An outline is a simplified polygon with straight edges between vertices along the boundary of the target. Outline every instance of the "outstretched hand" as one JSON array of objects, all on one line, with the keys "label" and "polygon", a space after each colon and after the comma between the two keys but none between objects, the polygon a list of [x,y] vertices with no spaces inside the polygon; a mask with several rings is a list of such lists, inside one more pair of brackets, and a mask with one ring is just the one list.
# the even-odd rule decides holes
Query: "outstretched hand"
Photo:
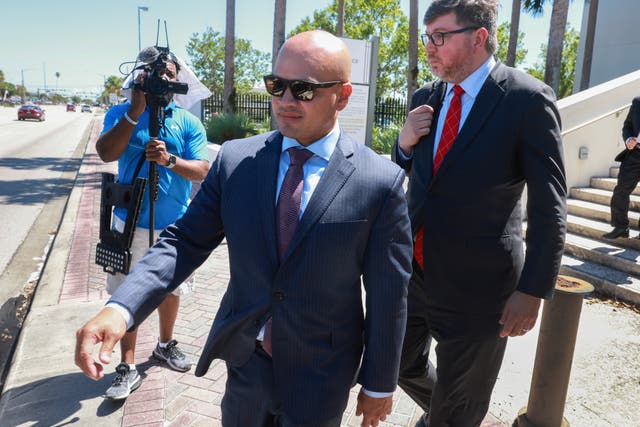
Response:
[{"label": "outstretched hand", "polygon": [[[104,375],[104,369],[102,364],[109,364],[113,349],[118,341],[126,334],[126,323],[122,315],[112,308],[107,307],[100,311],[97,315],[82,326],[76,333],[75,363],[83,372],[87,376],[95,380],[101,379]],[[101,343],[98,358],[100,363],[94,360],[93,355],[96,345]]]},{"label": "outstretched hand", "polygon": [[356,416],[363,415],[363,419],[360,427],[377,427],[379,422],[385,420],[387,415],[391,413],[392,407],[392,396],[381,398],[376,398],[366,395],[361,388],[357,399]]}]

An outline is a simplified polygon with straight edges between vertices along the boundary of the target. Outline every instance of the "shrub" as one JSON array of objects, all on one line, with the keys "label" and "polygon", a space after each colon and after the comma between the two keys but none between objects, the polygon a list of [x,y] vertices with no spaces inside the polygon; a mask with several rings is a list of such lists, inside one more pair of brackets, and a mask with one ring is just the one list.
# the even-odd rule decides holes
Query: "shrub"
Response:
[{"label": "shrub", "polygon": [[249,116],[242,114],[219,114],[209,118],[205,124],[208,140],[215,143],[220,144],[232,139],[243,138],[258,134],[260,130],[260,126],[253,122]]},{"label": "shrub", "polygon": [[398,136],[401,127],[397,124],[393,124],[386,129],[375,125],[373,127],[371,147],[373,150],[380,154],[391,154],[392,149]]}]

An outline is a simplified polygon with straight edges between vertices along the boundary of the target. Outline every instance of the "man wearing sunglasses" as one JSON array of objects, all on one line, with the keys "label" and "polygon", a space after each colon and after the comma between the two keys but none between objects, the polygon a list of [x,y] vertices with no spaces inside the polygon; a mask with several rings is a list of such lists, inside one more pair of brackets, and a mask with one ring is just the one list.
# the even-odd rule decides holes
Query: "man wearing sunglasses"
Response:
[{"label": "man wearing sunglasses", "polygon": [[[497,43],[496,30],[497,0],[433,0],[427,10],[424,19],[426,31],[422,36],[431,70],[440,79],[418,90],[412,100],[411,109],[393,152],[394,160],[409,173],[408,202],[415,242],[413,272],[409,285],[407,329],[403,349],[399,384],[426,412],[416,426],[468,427],[480,425],[489,408],[490,398],[502,361],[508,337],[521,336],[534,327],[542,298],[551,298],[561,261],[566,227],[566,188],[560,132],[560,120],[553,91],[539,80],[499,63],[493,56]],[[437,372],[429,363],[430,337],[435,337]],[[523,246],[523,218],[527,215],[526,252]],[[520,200],[526,184],[528,198],[525,211]]]},{"label": "man wearing sunglasses", "polygon": [[[350,138],[339,128],[338,113],[347,105],[352,88],[349,82],[351,58],[345,43],[324,31],[310,31],[289,38],[281,48],[272,74],[264,78],[278,126],[278,131],[224,143],[208,175],[184,216],[175,225],[169,226],[111,299],[130,311],[133,321],[126,325],[120,314],[107,308],[78,331],[76,362],[92,379],[102,376],[102,367],[91,358],[94,344],[103,342],[98,360],[106,362],[113,346],[126,329],[138,325],[173,287],[200,265],[225,237],[228,244],[231,278],[194,374],[204,376],[214,358],[226,360],[228,378],[222,405],[222,426],[338,427],[352,387],[357,382],[361,384],[356,413],[363,414],[362,426],[376,426],[391,411],[392,395],[396,387],[406,318],[406,288],[411,272],[411,230],[403,187],[404,172],[396,165]],[[144,290],[130,286],[135,282],[145,282]]]}]

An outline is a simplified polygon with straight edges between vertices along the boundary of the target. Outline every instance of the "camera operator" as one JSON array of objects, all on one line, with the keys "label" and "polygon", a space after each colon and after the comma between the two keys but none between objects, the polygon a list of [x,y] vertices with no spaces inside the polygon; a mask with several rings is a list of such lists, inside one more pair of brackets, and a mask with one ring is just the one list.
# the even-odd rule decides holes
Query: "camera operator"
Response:
[{"label": "camera operator", "polygon": [[[118,181],[122,183],[132,183],[136,177],[147,177],[150,162],[156,162],[158,174],[158,196],[154,208],[155,212],[154,227],[156,236],[166,227],[182,216],[187,209],[192,181],[198,182],[204,180],[209,168],[206,132],[200,120],[186,110],[177,105],[171,93],[166,95],[160,107],[164,109],[164,124],[155,140],[150,139],[149,122],[158,118],[150,117],[149,106],[155,95],[143,92],[145,78],[149,78],[149,72],[142,70],[135,79],[136,85],[132,85],[129,102],[113,106],[105,115],[103,131],[96,144],[96,149],[101,159],[106,162],[118,161]],[[177,342],[173,338],[173,331],[179,307],[180,297],[193,289],[192,276],[168,296],[158,308],[160,330],[157,344],[152,355],[165,362],[174,370],[185,372],[191,368],[191,361],[177,346]],[[110,399],[124,399],[141,384],[141,378],[135,367],[135,351],[137,330],[127,333],[121,341],[121,362],[116,368],[116,376],[104,397]],[[208,91],[182,61],[167,50],[159,58],[165,62],[155,62],[154,77],[176,82],[185,76],[187,81],[195,86],[196,94],[205,95]],[[150,208],[150,189],[146,187],[131,249],[133,266],[149,248]],[[127,211],[116,207],[113,213],[112,227],[118,231],[123,232]],[[107,292],[111,295],[124,280],[125,276],[118,273],[107,277]],[[148,52],[156,48],[147,48],[138,54],[138,62],[146,63]],[[142,156],[147,160],[139,166]],[[135,177],[136,169],[140,170]]]}]

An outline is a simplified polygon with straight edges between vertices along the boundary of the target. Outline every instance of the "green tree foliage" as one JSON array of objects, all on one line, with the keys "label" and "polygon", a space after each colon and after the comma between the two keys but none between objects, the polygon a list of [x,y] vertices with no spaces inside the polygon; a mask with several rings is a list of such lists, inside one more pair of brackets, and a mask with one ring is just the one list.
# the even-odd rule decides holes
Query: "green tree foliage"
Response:
[{"label": "green tree foliage", "polygon": [[121,96],[121,88],[123,83],[123,79],[115,75],[111,75],[105,79],[104,84],[104,89],[101,95],[104,103],[107,103],[109,100],[109,95],[114,92],[116,95]]},{"label": "green tree foliage", "polygon": [[104,88],[105,92],[110,93],[117,93],[118,95],[122,94],[120,90],[123,83],[123,79],[117,76],[113,75],[107,77],[104,84]]},{"label": "green tree foliage", "polygon": [[61,104],[66,102],[66,97],[60,94],[56,93],[54,93],[54,94],[50,96],[51,101],[56,104]]},{"label": "green tree foliage", "polygon": [[546,0],[523,0],[522,7],[525,11],[529,12],[533,17],[539,16],[543,13],[544,7]]},{"label": "green tree foliage", "polygon": [[[408,19],[402,10],[397,0],[352,0],[345,3],[344,30],[344,37],[361,40],[369,40],[376,35],[380,40],[378,69],[376,85],[376,96],[404,96],[406,89],[408,58]],[[306,17],[288,36],[312,29],[321,29],[335,34],[338,20],[338,2],[336,0],[325,9],[314,11],[313,17]],[[424,49],[420,49],[419,56],[419,85],[433,79],[427,68]]]},{"label": "green tree foliage", "polygon": [[[497,31],[498,46],[495,55],[499,60],[506,64],[506,61],[509,41],[510,27],[510,22],[504,22],[498,26]],[[516,51],[515,68],[524,61],[528,51],[523,46],[523,40],[526,35],[522,32],[518,32],[518,41],[516,47]]]},{"label": "green tree foliage", "polygon": [[373,129],[371,147],[373,150],[380,154],[391,154],[391,152],[402,126],[400,125],[394,124],[385,129],[376,125],[374,125]]},{"label": "green tree foliage", "polygon": [[[207,28],[203,33],[194,33],[188,43],[186,49],[190,59],[191,66],[198,77],[212,92],[222,92],[224,85],[224,55],[225,37],[211,28]],[[235,46],[235,71],[234,75],[236,90],[240,93],[246,93],[260,83],[263,75],[268,74],[271,68],[270,55],[253,48],[250,41],[243,39],[236,39]]]},{"label": "green tree foliage", "polygon": [[535,16],[540,16],[544,11],[544,6],[548,4],[552,4],[552,8],[548,42],[545,47],[546,54],[544,70],[544,77],[543,81],[549,85],[559,94],[563,91],[561,87],[563,76],[562,66],[566,62],[563,50],[566,43],[566,32],[568,32],[567,18],[569,5],[569,0],[523,0],[523,9]]},{"label": "green tree foliage", "polygon": [[9,96],[18,94],[17,90],[15,85],[6,81],[5,82],[5,77],[3,72],[4,71],[0,70],[0,101],[4,95],[5,90],[8,91]]},{"label": "green tree foliage", "polygon": [[225,142],[232,139],[243,138],[256,134],[262,129],[246,114],[223,113],[214,115],[207,120],[205,124],[208,140],[221,145]]},{"label": "green tree foliage", "polygon": [[[580,33],[568,24],[563,43],[562,60],[560,68],[560,77],[559,88],[557,94],[558,99],[571,95],[573,91],[578,45]],[[541,45],[541,51],[538,58],[539,60],[534,66],[526,70],[528,73],[541,80],[544,80],[545,64],[547,53],[547,49],[545,45]]]}]

